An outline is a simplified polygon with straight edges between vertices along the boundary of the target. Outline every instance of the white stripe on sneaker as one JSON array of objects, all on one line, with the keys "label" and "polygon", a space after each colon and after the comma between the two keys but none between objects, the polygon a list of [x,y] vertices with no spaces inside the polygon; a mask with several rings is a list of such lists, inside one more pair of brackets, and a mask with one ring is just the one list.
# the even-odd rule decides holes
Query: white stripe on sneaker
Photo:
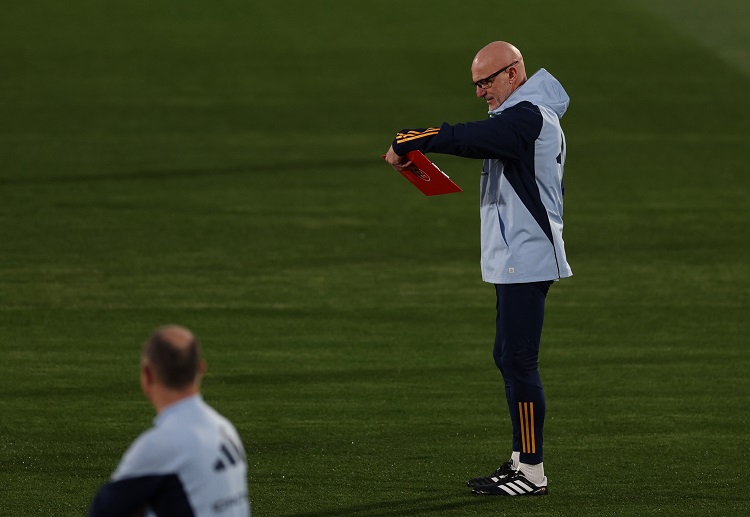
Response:
[{"label": "white stripe on sneaker", "polygon": [[499,487],[510,495],[513,496],[518,495],[506,485],[499,485]]},{"label": "white stripe on sneaker", "polygon": [[520,487],[526,491],[527,492],[532,492],[534,488],[530,487],[521,481],[520,480],[516,480],[518,481],[515,481],[516,485]]}]

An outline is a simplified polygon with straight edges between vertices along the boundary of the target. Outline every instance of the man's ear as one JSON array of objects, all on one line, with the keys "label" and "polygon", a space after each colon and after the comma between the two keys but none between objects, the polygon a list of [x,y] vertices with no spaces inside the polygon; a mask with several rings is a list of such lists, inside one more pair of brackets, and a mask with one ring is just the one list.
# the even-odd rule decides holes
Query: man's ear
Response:
[{"label": "man's ear", "polygon": [[207,370],[207,364],[204,360],[200,360],[198,367],[198,375],[202,377],[206,372]]},{"label": "man's ear", "polygon": [[509,83],[513,83],[517,80],[518,76],[518,72],[515,67],[510,67],[512,68],[509,68],[507,74],[508,72]]},{"label": "man's ear", "polygon": [[154,384],[154,380],[155,378],[153,370],[147,363],[141,363],[141,386],[144,391],[146,391],[146,389]]}]

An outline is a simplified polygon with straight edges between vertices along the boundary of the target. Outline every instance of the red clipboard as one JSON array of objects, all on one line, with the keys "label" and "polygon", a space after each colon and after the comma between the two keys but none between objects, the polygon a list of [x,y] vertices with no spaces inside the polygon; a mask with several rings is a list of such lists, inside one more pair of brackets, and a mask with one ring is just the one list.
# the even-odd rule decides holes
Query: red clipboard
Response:
[{"label": "red clipboard", "polygon": [[407,152],[406,158],[412,162],[412,166],[407,169],[401,170],[396,169],[409,181],[422,192],[427,196],[439,195],[460,192],[463,190],[450,179],[448,175],[443,172],[419,150]]}]

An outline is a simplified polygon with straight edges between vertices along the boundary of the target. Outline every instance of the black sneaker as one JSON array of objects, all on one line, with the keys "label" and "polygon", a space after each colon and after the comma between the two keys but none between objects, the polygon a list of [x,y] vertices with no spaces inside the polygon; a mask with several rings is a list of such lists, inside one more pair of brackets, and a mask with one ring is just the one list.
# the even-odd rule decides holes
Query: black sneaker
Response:
[{"label": "black sneaker", "polygon": [[475,486],[471,493],[485,495],[518,496],[535,496],[548,495],[548,486],[538,486],[528,480],[521,471],[515,471],[511,474],[500,479],[497,483]]},{"label": "black sneaker", "polygon": [[502,479],[510,475],[515,472],[512,461],[508,461],[502,465],[491,475],[484,477],[478,477],[470,479],[467,483],[467,487],[472,487],[496,484]]}]

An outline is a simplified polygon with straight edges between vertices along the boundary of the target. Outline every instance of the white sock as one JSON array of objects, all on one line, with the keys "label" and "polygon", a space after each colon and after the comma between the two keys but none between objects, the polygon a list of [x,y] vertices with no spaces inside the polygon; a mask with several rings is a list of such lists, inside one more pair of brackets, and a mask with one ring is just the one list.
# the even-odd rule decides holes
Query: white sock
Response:
[{"label": "white sock", "polygon": [[518,467],[520,463],[520,451],[513,451],[510,459],[514,468],[518,468]]},{"label": "white sock", "polygon": [[520,470],[528,480],[538,486],[547,486],[547,479],[544,473],[543,461],[542,463],[531,465],[532,464],[520,463],[519,466]]}]

